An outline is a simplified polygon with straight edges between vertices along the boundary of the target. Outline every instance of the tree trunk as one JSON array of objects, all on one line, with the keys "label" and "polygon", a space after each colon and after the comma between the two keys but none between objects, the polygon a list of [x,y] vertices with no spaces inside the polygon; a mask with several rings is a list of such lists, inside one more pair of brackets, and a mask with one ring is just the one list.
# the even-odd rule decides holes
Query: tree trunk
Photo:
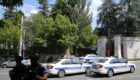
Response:
[{"label": "tree trunk", "polygon": [[66,50],[64,57],[65,58],[70,58],[71,54],[71,48],[69,46]]}]

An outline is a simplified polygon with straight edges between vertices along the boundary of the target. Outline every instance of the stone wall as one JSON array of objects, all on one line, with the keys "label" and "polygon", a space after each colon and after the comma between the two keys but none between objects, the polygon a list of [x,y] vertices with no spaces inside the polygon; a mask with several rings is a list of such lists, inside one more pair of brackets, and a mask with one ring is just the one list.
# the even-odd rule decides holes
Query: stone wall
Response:
[{"label": "stone wall", "polygon": [[107,38],[105,37],[101,37],[101,38],[97,40],[97,52],[96,53],[101,56],[105,57],[106,55],[106,48]]},{"label": "stone wall", "polygon": [[140,38],[136,37],[122,37],[123,51],[124,57],[130,59],[135,59],[140,58]]},{"label": "stone wall", "polygon": [[[115,52],[114,56],[117,56],[121,58],[121,57],[129,59],[140,59],[140,37],[122,37],[118,35],[117,35],[115,36],[114,37],[114,54]],[[105,57],[106,55],[106,47],[108,39],[105,37],[100,37],[102,38],[98,39],[97,44],[97,52],[96,53],[101,56]]]}]

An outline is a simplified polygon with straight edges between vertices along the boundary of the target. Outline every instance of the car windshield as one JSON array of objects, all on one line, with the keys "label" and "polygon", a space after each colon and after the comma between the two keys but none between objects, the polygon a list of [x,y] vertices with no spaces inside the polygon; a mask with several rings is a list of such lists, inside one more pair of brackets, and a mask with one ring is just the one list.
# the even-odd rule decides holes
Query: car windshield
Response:
[{"label": "car windshield", "polygon": [[108,59],[100,59],[96,62],[102,63],[106,62]]}]

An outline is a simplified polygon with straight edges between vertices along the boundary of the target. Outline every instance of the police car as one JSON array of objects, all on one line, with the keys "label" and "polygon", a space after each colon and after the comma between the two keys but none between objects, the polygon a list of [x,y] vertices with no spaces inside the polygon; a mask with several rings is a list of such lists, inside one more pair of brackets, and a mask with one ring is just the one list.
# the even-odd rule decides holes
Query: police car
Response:
[{"label": "police car", "polygon": [[91,72],[102,74],[105,74],[109,77],[113,76],[115,73],[128,72],[134,73],[132,72],[134,72],[136,68],[135,64],[128,62],[126,59],[113,57],[108,57],[100,59],[98,61],[92,64],[90,71]]},{"label": "police car", "polygon": [[82,57],[80,57],[80,59],[82,62],[86,62],[87,63],[96,61],[101,58],[103,58],[99,56],[94,54],[87,54],[86,56]]},{"label": "police car", "polygon": [[63,77],[67,74],[69,74],[80,73],[85,72],[86,68],[90,68],[92,66],[90,64],[84,63],[80,63],[82,62],[78,59],[61,59],[59,60],[54,62],[47,65],[46,69],[49,75],[58,75],[59,77]]}]

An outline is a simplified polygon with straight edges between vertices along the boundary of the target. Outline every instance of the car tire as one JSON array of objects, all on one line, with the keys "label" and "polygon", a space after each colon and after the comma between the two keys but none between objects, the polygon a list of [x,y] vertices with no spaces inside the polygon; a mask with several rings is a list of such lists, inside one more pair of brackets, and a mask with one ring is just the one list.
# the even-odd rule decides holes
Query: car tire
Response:
[{"label": "car tire", "polygon": [[65,76],[65,71],[64,70],[60,70],[58,73],[58,77],[62,78],[63,77]]},{"label": "car tire", "polygon": [[111,77],[115,74],[114,73],[112,69],[109,69],[107,73],[108,78],[109,77]]},{"label": "car tire", "polygon": [[90,68],[86,68],[85,73],[88,75],[92,74],[91,73]]},{"label": "car tire", "polygon": [[133,73],[135,72],[135,68],[133,66],[130,68],[130,72]]},{"label": "car tire", "polygon": [[6,68],[7,68],[7,65],[5,64],[1,67]]}]

